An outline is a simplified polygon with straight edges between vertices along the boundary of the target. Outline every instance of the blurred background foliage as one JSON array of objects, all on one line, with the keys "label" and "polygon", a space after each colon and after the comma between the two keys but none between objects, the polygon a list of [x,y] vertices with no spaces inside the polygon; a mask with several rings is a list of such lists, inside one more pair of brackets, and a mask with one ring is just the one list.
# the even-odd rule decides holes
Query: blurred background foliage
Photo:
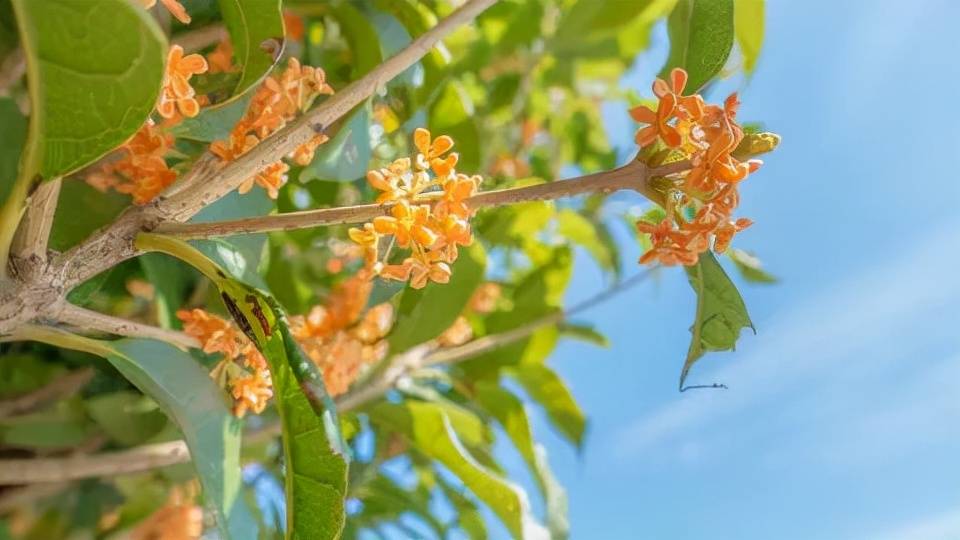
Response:
[{"label": "blurred background foliage", "polygon": [[[455,33],[328,130],[332,138],[306,167],[293,166],[276,202],[257,187],[247,195],[232,194],[205,209],[193,221],[211,221],[369,202],[375,196],[363,177],[366,171],[412,153],[410,133],[420,125],[455,138],[460,171],[484,175],[484,189],[553,181],[573,172],[590,173],[619,165],[601,119],[600,106],[609,100],[634,104],[642,100],[638,90],[617,86],[622,74],[644,58],[654,24],[668,24],[673,63],[691,54],[718,65],[705,79],[753,68],[762,40],[763,3],[759,0],[502,0]],[[477,538],[530,534],[541,522],[555,539],[567,536],[566,500],[530,427],[528,408],[539,408],[574,449],[584,444],[588,417],[547,361],[559,339],[583,339],[603,347],[606,337],[589,325],[570,321],[543,327],[528,338],[445,369],[423,370],[384,399],[341,416],[352,452],[345,537]],[[624,261],[610,229],[624,217],[609,211],[601,194],[558,203],[534,202],[484,211],[473,220],[478,243],[456,266],[476,265],[475,271],[455,267],[453,283],[415,291],[377,282],[372,297],[398,305],[397,323],[390,338],[393,353],[439,335],[463,312],[474,289],[487,280],[500,284],[502,295],[492,313],[467,315],[475,337],[504,332],[560,311],[576,248],[588,253],[613,285],[636,271],[635,261]],[[156,402],[144,395],[112,366],[91,355],[30,343],[3,344],[0,366],[0,456],[7,458],[62,456],[128,448],[183,437]],[[186,463],[133,475],[48,485],[0,487],[1,538],[120,538],[168,502],[171,488],[190,483],[195,471]],[[294,33],[288,18],[285,55],[323,69],[337,91],[377,66],[456,8],[458,2],[445,0],[287,1],[282,8],[300,20]],[[193,242],[195,246],[245,281],[271,291],[290,313],[300,314],[324,300],[338,282],[358,269],[340,256],[346,227],[319,228]],[[176,309],[201,306],[225,315],[216,290],[193,268],[165,256],[151,254],[124,263],[71,291],[72,303],[114,315],[177,329]],[[245,419],[242,480],[261,538],[283,537],[282,452],[270,430],[278,421],[275,409]],[[49,248],[66,251],[117,216],[131,201],[124,195],[100,192],[78,179],[65,180]],[[237,78],[201,76],[196,87],[225,96],[221,104],[174,128],[181,156],[171,164],[184,167],[208,142],[224,137],[245,109],[248,85]],[[525,494],[502,474],[493,450],[496,439],[508,440],[529,466],[539,492]],[[214,0],[183,1],[194,22],[188,27],[157,14],[173,41],[228,16]],[[0,57],[16,49],[17,38],[7,2],[0,1]],[[25,85],[11,87],[3,100],[4,130],[23,120],[11,104],[26,93]],[[736,252],[736,265],[747,279],[772,281],[748,254]],[[539,498],[542,515],[533,515],[526,498]],[[193,359],[210,368],[212,358],[192,350]],[[9,162],[12,144],[3,143],[0,164]],[[184,372],[173,386],[195,387]],[[280,22],[260,21],[268,29]]]}]

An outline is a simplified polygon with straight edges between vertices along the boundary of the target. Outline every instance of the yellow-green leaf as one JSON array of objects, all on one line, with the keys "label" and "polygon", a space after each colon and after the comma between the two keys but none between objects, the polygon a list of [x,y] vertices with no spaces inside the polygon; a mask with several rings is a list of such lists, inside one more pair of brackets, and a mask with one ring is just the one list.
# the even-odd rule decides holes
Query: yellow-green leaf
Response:
[{"label": "yellow-green leaf", "polygon": [[735,0],[734,10],[735,18],[735,36],[743,56],[744,66],[744,71],[748,74],[752,73],[756,65],[757,60],[760,54],[764,38],[765,16],[765,0]]},{"label": "yellow-green leaf", "polygon": [[668,20],[668,31],[670,39],[670,52],[666,63],[660,74],[660,78],[666,78],[670,70],[676,67],[683,67],[688,73],[687,92],[696,92],[708,83],[721,69],[729,56],[734,40],[734,13],[733,0],[679,0],[673,10]]}]

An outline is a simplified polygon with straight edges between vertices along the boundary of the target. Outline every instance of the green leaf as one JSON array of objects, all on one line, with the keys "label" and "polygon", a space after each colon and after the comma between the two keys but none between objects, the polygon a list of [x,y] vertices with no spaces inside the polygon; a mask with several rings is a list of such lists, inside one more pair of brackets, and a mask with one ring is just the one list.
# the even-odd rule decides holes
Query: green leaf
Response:
[{"label": "green leaf", "polygon": [[45,362],[40,357],[30,353],[5,352],[0,358],[0,399],[5,400],[26,394],[47,384],[66,370],[62,365]]},{"label": "green leaf", "polygon": [[765,0],[734,0],[735,33],[736,39],[744,59],[744,71],[748,74],[752,74],[760,54],[764,39],[765,11]]},{"label": "green leaf", "polygon": [[567,322],[558,323],[558,328],[562,336],[569,337],[604,348],[609,348],[610,342],[608,338],[591,325],[585,324],[578,324]]},{"label": "green leaf", "polygon": [[514,538],[530,538],[543,528],[529,515],[528,502],[520,488],[499,477],[479,464],[467,451],[456,436],[449,419],[442,408],[432,403],[413,401],[408,401],[401,403],[381,402],[368,409],[371,421],[401,434],[423,454],[443,464],[454,474],[479,498],[486,503],[503,522]]},{"label": "green leaf", "polygon": [[481,162],[481,149],[479,128],[473,116],[474,112],[472,101],[463,86],[456,82],[449,82],[435,99],[429,110],[429,116],[428,127],[434,137],[449,135],[455,142],[454,151],[460,154],[457,169],[472,174],[478,172]]},{"label": "green leaf", "polygon": [[155,400],[179,426],[189,447],[193,463],[201,482],[205,500],[216,518],[222,534],[229,539],[256,538],[256,527],[241,495],[240,455],[241,423],[232,414],[222,391],[199,364],[187,353],[169,344],[147,339],[123,339],[108,343],[107,360],[140,390]]},{"label": "green leaf", "polygon": [[728,257],[733,261],[741,276],[748,282],[759,284],[772,284],[778,281],[776,277],[763,269],[762,262],[758,258],[751,254],[739,249],[732,249],[727,252]]},{"label": "green leaf", "polygon": [[138,259],[143,269],[147,281],[154,286],[154,301],[158,323],[165,328],[180,328],[181,324],[175,313],[182,306],[193,283],[193,275],[186,266],[174,259],[155,253],[148,253],[143,255]]},{"label": "green leaf", "polygon": [[[410,0],[375,0],[374,5],[379,9],[387,12],[394,16],[403,26],[412,38],[417,38],[436,24],[436,17],[424,6],[418,2]],[[424,70],[421,99],[439,87],[447,61],[436,45],[420,60]]]},{"label": "green leaf", "polygon": [[574,243],[584,248],[592,257],[602,269],[611,272],[616,272],[615,257],[608,245],[602,241],[601,235],[598,231],[596,224],[581,214],[571,209],[567,208],[558,212],[557,216],[558,224],[558,233]]},{"label": "green leaf", "polygon": [[733,350],[742,328],[749,327],[755,331],[740,293],[724,271],[714,255],[709,251],[701,254],[697,264],[686,268],[689,282],[697,295],[697,304],[695,318],[691,329],[692,337],[686,360],[680,378],[680,389],[684,390],[684,383],[691,367],[707,351]]},{"label": "green leaf", "polygon": [[395,354],[435,338],[452,325],[468,304],[470,297],[483,280],[486,263],[486,255],[483,247],[478,241],[474,244],[461,250],[458,258],[452,267],[452,275],[449,283],[443,284],[432,282],[422,289],[406,289],[401,297],[394,327],[389,336],[390,350]]},{"label": "green leaf", "polygon": [[54,218],[49,243],[51,249],[63,251],[79,243],[96,230],[114,220],[129,204],[129,197],[112,191],[103,193],[82,181],[75,179],[64,179],[61,184],[58,208]]},{"label": "green leaf", "polygon": [[227,139],[235,125],[244,115],[252,97],[252,93],[246,93],[243,97],[223,106],[202,108],[199,114],[192,118],[185,118],[178,124],[172,127],[169,132],[176,137],[203,142],[211,142]]},{"label": "green leaf", "polygon": [[234,61],[240,68],[240,75],[232,89],[228,101],[242,95],[249,89],[259,84],[274,66],[280,57],[285,40],[280,0],[258,0],[254,1],[232,0],[219,0],[220,10],[234,49]]},{"label": "green leaf", "polygon": [[112,440],[127,446],[141,444],[158,433],[165,426],[167,419],[163,412],[159,410],[154,402],[138,393],[126,391],[98,395],[86,400],[84,404],[89,415]]},{"label": "green leaf", "polygon": [[437,474],[437,483],[444,495],[450,502],[457,513],[456,525],[465,533],[470,540],[487,540],[487,530],[482,514],[473,500],[464,494],[459,486],[453,486]]},{"label": "green leaf", "polygon": [[535,442],[526,409],[522,401],[511,392],[490,381],[482,381],[476,385],[476,401],[497,420],[519,452],[530,469],[547,504],[547,522],[552,538],[561,539],[568,537],[569,527],[567,515],[567,497],[564,489],[556,480],[548,466],[545,450]]},{"label": "green leaf", "polygon": [[311,163],[302,170],[299,176],[299,182],[305,182],[316,179],[323,180],[352,181],[365,176],[372,156],[372,148],[369,134],[370,120],[370,106],[368,101],[358,107],[340,128],[332,139],[318,148]]},{"label": "green leaf", "polygon": [[734,0],[679,0],[668,20],[668,31],[670,38],[670,51],[668,59],[659,76],[663,79],[667,77],[671,69],[678,67],[685,68],[689,76],[686,92],[692,93],[700,90],[720,71],[729,56],[734,40]]},{"label": "green leaf", "polygon": [[152,111],[160,90],[166,53],[166,40],[148,12],[126,0],[103,0],[95,2],[78,2],[74,0],[13,0],[26,60],[32,109],[30,129],[22,174],[31,177],[38,173],[45,179],[57,177],[78,169],[96,160],[125,141],[141,127]]},{"label": "green leaf", "polygon": [[0,441],[7,446],[42,449],[64,449],[74,447],[88,441],[95,432],[79,405],[79,399],[59,402],[47,410],[13,417],[0,419]]},{"label": "green leaf", "polygon": [[344,2],[333,6],[332,13],[339,23],[352,53],[352,77],[355,81],[383,62],[379,37],[375,28],[370,22],[366,16],[350,3]]},{"label": "green leaf", "polygon": [[27,121],[12,98],[0,97],[0,123],[3,127],[0,131],[0,207],[7,198],[17,176],[20,161],[20,157],[27,131]]},{"label": "green leaf", "polygon": [[516,365],[507,369],[507,373],[517,380],[534,402],[541,406],[556,429],[573,444],[581,449],[586,428],[586,417],[567,386],[555,371],[541,363]]}]

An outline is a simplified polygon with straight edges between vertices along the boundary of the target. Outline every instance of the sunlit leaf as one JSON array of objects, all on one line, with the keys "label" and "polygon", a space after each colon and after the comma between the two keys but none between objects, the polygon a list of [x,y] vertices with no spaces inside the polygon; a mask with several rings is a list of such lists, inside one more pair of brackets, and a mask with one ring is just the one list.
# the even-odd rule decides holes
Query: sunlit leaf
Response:
[{"label": "sunlit leaf", "polygon": [[475,119],[472,101],[464,88],[458,82],[449,82],[435,99],[429,110],[428,127],[434,136],[447,135],[451,136],[455,142],[454,151],[460,154],[457,169],[467,172],[479,172],[481,161],[481,148],[479,128]]},{"label": "sunlit leaf", "polygon": [[492,509],[515,538],[531,538],[542,531],[542,526],[536,523],[529,514],[528,501],[520,488],[499,477],[479,464],[461,444],[450,424],[450,420],[438,405],[424,402],[409,401],[398,404],[383,401],[369,409],[371,421],[404,435],[413,446],[425,455],[441,463],[457,476],[466,486]]},{"label": "sunlit leaf", "polygon": [[680,378],[680,388],[683,389],[686,378],[692,366],[708,351],[733,350],[742,328],[748,327],[754,329],[742,297],[713,254],[708,251],[700,255],[699,263],[687,268],[688,281],[697,295],[696,313],[691,329],[692,337],[686,360]]},{"label": "sunlit leaf", "polygon": [[739,249],[730,249],[727,254],[734,263],[740,274],[746,281],[759,284],[772,284],[778,281],[776,277],[765,270],[759,258],[744,251]]},{"label": "sunlit leaf", "polygon": [[579,324],[564,322],[557,325],[562,336],[577,339],[600,347],[607,348],[611,345],[609,338],[594,327],[586,324]]},{"label": "sunlit leaf", "polygon": [[137,5],[125,0],[105,0],[94,2],[77,2],[73,0],[13,0],[27,65],[31,104],[30,128],[22,173],[31,177],[35,174],[50,179],[78,169],[94,161],[125,141],[139,129],[152,111],[160,89],[166,52],[166,40],[149,14]]},{"label": "sunlit leaf", "polygon": [[27,119],[20,111],[12,98],[0,97],[0,124],[4,127],[0,132],[0,206],[5,201],[17,175],[21,153],[27,133]]},{"label": "sunlit leaf", "polygon": [[686,69],[689,76],[686,88],[688,92],[697,92],[710,81],[721,69],[729,56],[734,40],[734,0],[679,0],[669,18],[668,29],[670,40],[670,52],[666,63],[659,76],[665,79],[672,68],[679,67]]},{"label": "sunlit leaf", "polygon": [[571,209],[563,209],[557,214],[558,226],[558,233],[586,250],[594,259],[601,268],[610,272],[616,272],[614,256],[608,245],[603,242],[595,224],[583,215]]},{"label": "sunlit leaf", "polygon": [[350,3],[344,2],[334,5],[331,11],[343,30],[352,52],[352,79],[358,79],[379,65],[383,61],[379,38],[375,28],[364,14]]},{"label": "sunlit leaf", "polygon": [[532,363],[509,367],[507,373],[518,381],[534,402],[543,408],[554,427],[558,429],[561,434],[577,447],[582,447],[587,422],[585,415],[567,386],[557,373],[543,363]]},{"label": "sunlit leaf", "polygon": [[736,39],[744,59],[744,71],[748,74],[753,72],[760,54],[764,38],[765,15],[765,0],[735,0],[734,10],[735,16],[735,31]]}]

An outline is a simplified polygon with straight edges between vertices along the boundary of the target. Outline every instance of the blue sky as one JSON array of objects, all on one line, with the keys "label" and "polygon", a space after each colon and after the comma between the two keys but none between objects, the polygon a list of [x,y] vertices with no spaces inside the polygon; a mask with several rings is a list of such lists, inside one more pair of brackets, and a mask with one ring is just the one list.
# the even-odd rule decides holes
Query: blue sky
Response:
[{"label": "blue sky", "polygon": [[[742,94],[741,120],[760,120],[784,137],[782,146],[744,186],[741,213],[757,223],[737,239],[738,246],[756,252],[782,281],[776,286],[741,286],[759,335],[744,335],[737,352],[708,355],[694,370],[691,383],[724,382],[730,390],[677,393],[676,384],[689,336],[694,301],[682,271],[673,271],[582,316],[606,332],[615,345],[602,350],[574,342],[563,343],[550,361],[569,382],[591,419],[588,443],[580,455],[555,436],[541,416],[535,418],[534,432],[546,443],[553,467],[569,491],[573,539],[831,539],[932,540],[960,538],[960,333],[953,318],[960,303],[960,234],[957,109],[949,104],[960,89],[959,2],[882,0],[794,2],[771,0],[768,4],[767,38],[757,72]],[[572,302],[604,287],[599,271],[581,254],[569,297]],[[642,58],[626,83],[646,90],[663,57],[662,46]],[[611,138],[630,144],[633,128],[624,116],[607,115]],[[504,444],[501,453],[510,471],[523,478],[523,467]],[[625,233],[626,259],[635,260],[636,253]]]}]

